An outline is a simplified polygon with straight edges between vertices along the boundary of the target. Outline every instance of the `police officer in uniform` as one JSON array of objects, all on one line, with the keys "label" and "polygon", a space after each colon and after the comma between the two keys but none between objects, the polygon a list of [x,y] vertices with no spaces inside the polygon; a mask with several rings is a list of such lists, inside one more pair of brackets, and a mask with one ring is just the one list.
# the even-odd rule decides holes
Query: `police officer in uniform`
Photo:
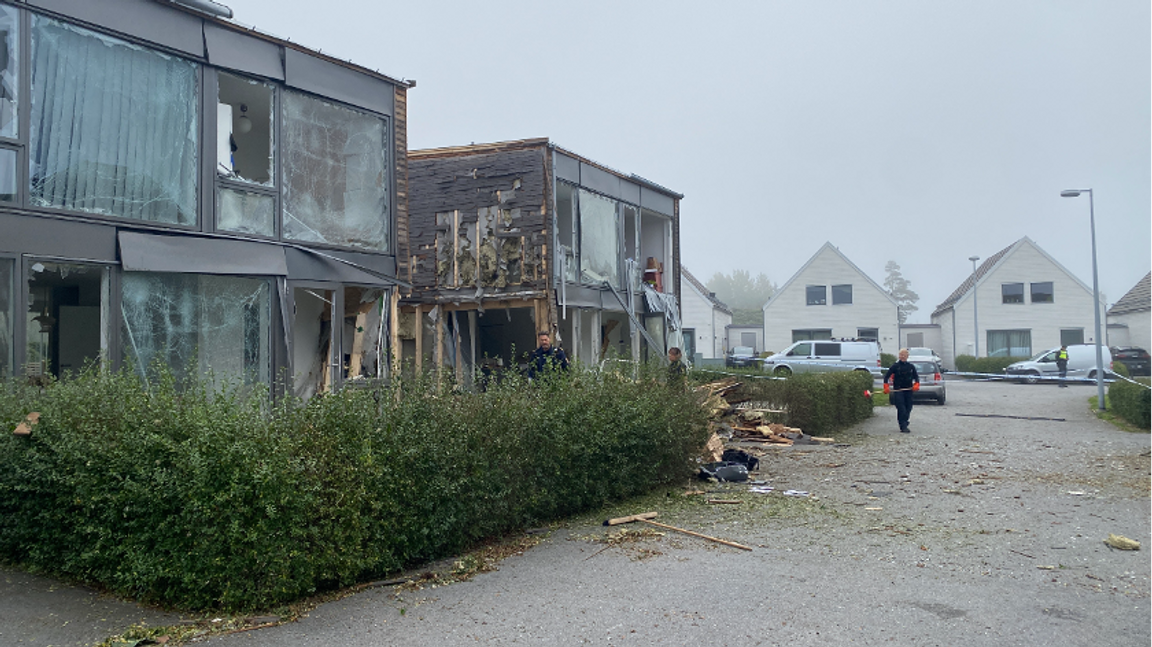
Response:
[{"label": "police officer in uniform", "polygon": [[1063,381],[1067,374],[1068,354],[1066,345],[1062,345],[1056,356],[1056,362],[1061,380],[1058,385],[1062,388],[1066,388],[1067,384]]},{"label": "police officer in uniform", "polygon": [[889,394],[889,400],[897,408],[897,416],[900,433],[910,433],[909,422],[910,415],[913,405],[913,392],[919,390],[920,381],[915,366],[908,362],[909,353],[908,349],[900,349],[898,356],[898,361],[889,368],[884,379],[884,391]]}]

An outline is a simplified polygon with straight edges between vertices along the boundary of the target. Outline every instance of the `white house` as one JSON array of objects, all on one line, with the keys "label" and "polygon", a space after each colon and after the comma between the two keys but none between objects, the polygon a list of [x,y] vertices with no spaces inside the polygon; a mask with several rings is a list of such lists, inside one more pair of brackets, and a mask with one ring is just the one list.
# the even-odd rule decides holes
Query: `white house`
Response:
[{"label": "white house", "polygon": [[940,325],[943,348],[936,349],[947,367],[954,367],[957,355],[996,356],[1030,356],[1036,352],[1063,344],[1092,343],[1094,339],[1094,315],[1092,290],[1028,237],[1024,237],[985,260],[931,315],[932,323]]},{"label": "white house", "polygon": [[724,357],[724,334],[726,327],[732,323],[732,309],[715,297],[713,293],[681,264],[681,320],[685,348],[682,349],[687,357],[694,362],[698,359],[719,359]]},{"label": "white house", "polygon": [[898,329],[898,304],[893,298],[830,243],[825,243],[809,261],[763,305],[765,348],[779,351],[795,341],[810,339],[857,338],[876,339],[885,352],[895,352],[899,342]]},{"label": "white house", "polygon": [[1152,319],[1149,314],[1152,309],[1152,294],[1150,294],[1150,280],[1152,273],[1148,273],[1141,280],[1107,311],[1108,335],[1108,345],[1113,346],[1137,346],[1145,349],[1152,348]]}]

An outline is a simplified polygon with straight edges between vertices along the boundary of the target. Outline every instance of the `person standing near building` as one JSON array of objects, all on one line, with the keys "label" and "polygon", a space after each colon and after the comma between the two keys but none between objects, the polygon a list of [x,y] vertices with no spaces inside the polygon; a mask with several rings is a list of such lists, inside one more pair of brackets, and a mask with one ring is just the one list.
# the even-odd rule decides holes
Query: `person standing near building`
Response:
[{"label": "person standing near building", "polygon": [[1064,380],[1067,374],[1068,357],[1067,346],[1063,344],[1056,355],[1056,362],[1060,378],[1059,387],[1066,389],[1067,385]]},{"label": "person standing near building", "polygon": [[889,368],[884,379],[884,390],[889,396],[890,402],[896,407],[899,431],[903,433],[910,433],[909,423],[910,415],[913,405],[913,392],[919,390],[919,378],[915,366],[908,362],[909,353],[908,349],[900,349],[898,356],[898,361]]},{"label": "person standing near building", "polygon": [[682,359],[682,351],[677,347],[670,347],[668,351],[668,358],[669,362],[668,371],[668,377],[667,381],[669,385],[673,385],[684,386],[687,368]]},{"label": "person standing near building", "polygon": [[549,331],[539,331],[538,336],[538,346],[531,355],[528,370],[528,378],[534,378],[553,368],[558,368],[562,370],[567,370],[569,365],[566,355],[562,349],[552,347],[551,338]]}]

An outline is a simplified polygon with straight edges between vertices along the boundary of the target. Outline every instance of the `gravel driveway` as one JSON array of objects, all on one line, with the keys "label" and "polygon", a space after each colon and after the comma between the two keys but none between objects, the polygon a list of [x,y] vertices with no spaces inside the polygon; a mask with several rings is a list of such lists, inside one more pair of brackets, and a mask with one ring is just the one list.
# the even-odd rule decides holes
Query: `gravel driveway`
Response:
[{"label": "gravel driveway", "polygon": [[[833,446],[801,446],[767,451],[758,477],[776,490],[765,494],[751,493],[746,485],[687,484],[707,492],[686,497],[676,490],[568,523],[536,546],[465,582],[420,590],[372,589],[317,608],[297,623],[213,638],[206,644],[222,646],[573,644],[674,645],[1150,645],[1150,585],[1149,434],[1125,433],[1095,419],[1086,404],[1095,387],[950,382],[947,406],[917,405],[912,414],[912,434],[896,433],[895,411],[888,406]],[[637,524],[609,529],[596,525],[604,517],[660,510],[660,521],[753,546],[748,552]],[[1112,532],[1142,542],[1140,551],[1116,551],[1102,542]],[[1059,418],[1065,421],[960,416],[956,414],[1002,415]],[[708,499],[740,500],[740,504],[707,504]],[[810,497],[784,496],[789,489],[810,492]]]}]

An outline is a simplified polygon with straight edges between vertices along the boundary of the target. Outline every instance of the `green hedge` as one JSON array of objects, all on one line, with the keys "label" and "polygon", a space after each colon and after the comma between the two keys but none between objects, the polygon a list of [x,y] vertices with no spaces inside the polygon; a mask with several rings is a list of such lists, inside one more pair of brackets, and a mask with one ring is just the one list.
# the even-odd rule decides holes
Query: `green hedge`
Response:
[{"label": "green hedge", "polygon": [[[1147,378],[1138,378],[1137,381],[1147,386],[1141,386],[1122,380],[1118,380],[1109,385],[1107,396],[1111,408],[1113,412],[1139,428],[1147,430],[1152,426],[1152,392],[1146,387],[1152,382]],[[1121,369],[1122,365],[1118,361],[1114,366]],[[1115,371],[1120,374],[1120,369]]]},{"label": "green hedge", "polygon": [[[752,378],[744,380],[737,391],[738,396],[779,406],[788,410],[787,423],[813,435],[820,435],[849,427],[871,417],[873,413],[872,399],[865,397],[864,392],[873,388],[872,375],[859,371],[826,373],[797,373],[787,379],[758,379]],[[694,372],[694,379],[702,381],[727,376],[711,375],[706,371],[698,370]]]},{"label": "green hedge", "polygon": [[408,383],[386,390],[349,389],[303,402],[287,400],[272,404],[266,394],[226,387],[217,392],[177,385],[169,377],[147,389],[132,375],[92,372],[40,391],[9,382],[0,389],[0,423],[10,431],[31,410],[42,414],[30,437],[0,436],[0,558],[31,568],[101,585],[117,593],[181,608],[243,610],[267,607],[455,553],[477,541],[590,508],[690,476],[693,457],[707,439],[706,415],[695,394],[643,379],[639,382],[575,371],[530,385],[512,379],[479,394],[454,393],[448,384]]},{"label": "green hedge", "polygon": [[881,353],[880,358],[882,368],[883,367],[889,367],[896,363],[898,360],[897,356],[889,353]]},{"label": "green hedge", "polygon": [[1011,364],[1029,359],[1028,357],[987,357],[977,358],[971,355],[958,355],[955,361],[957,372],[968,372],[1003,375],[1004,369]]}]

